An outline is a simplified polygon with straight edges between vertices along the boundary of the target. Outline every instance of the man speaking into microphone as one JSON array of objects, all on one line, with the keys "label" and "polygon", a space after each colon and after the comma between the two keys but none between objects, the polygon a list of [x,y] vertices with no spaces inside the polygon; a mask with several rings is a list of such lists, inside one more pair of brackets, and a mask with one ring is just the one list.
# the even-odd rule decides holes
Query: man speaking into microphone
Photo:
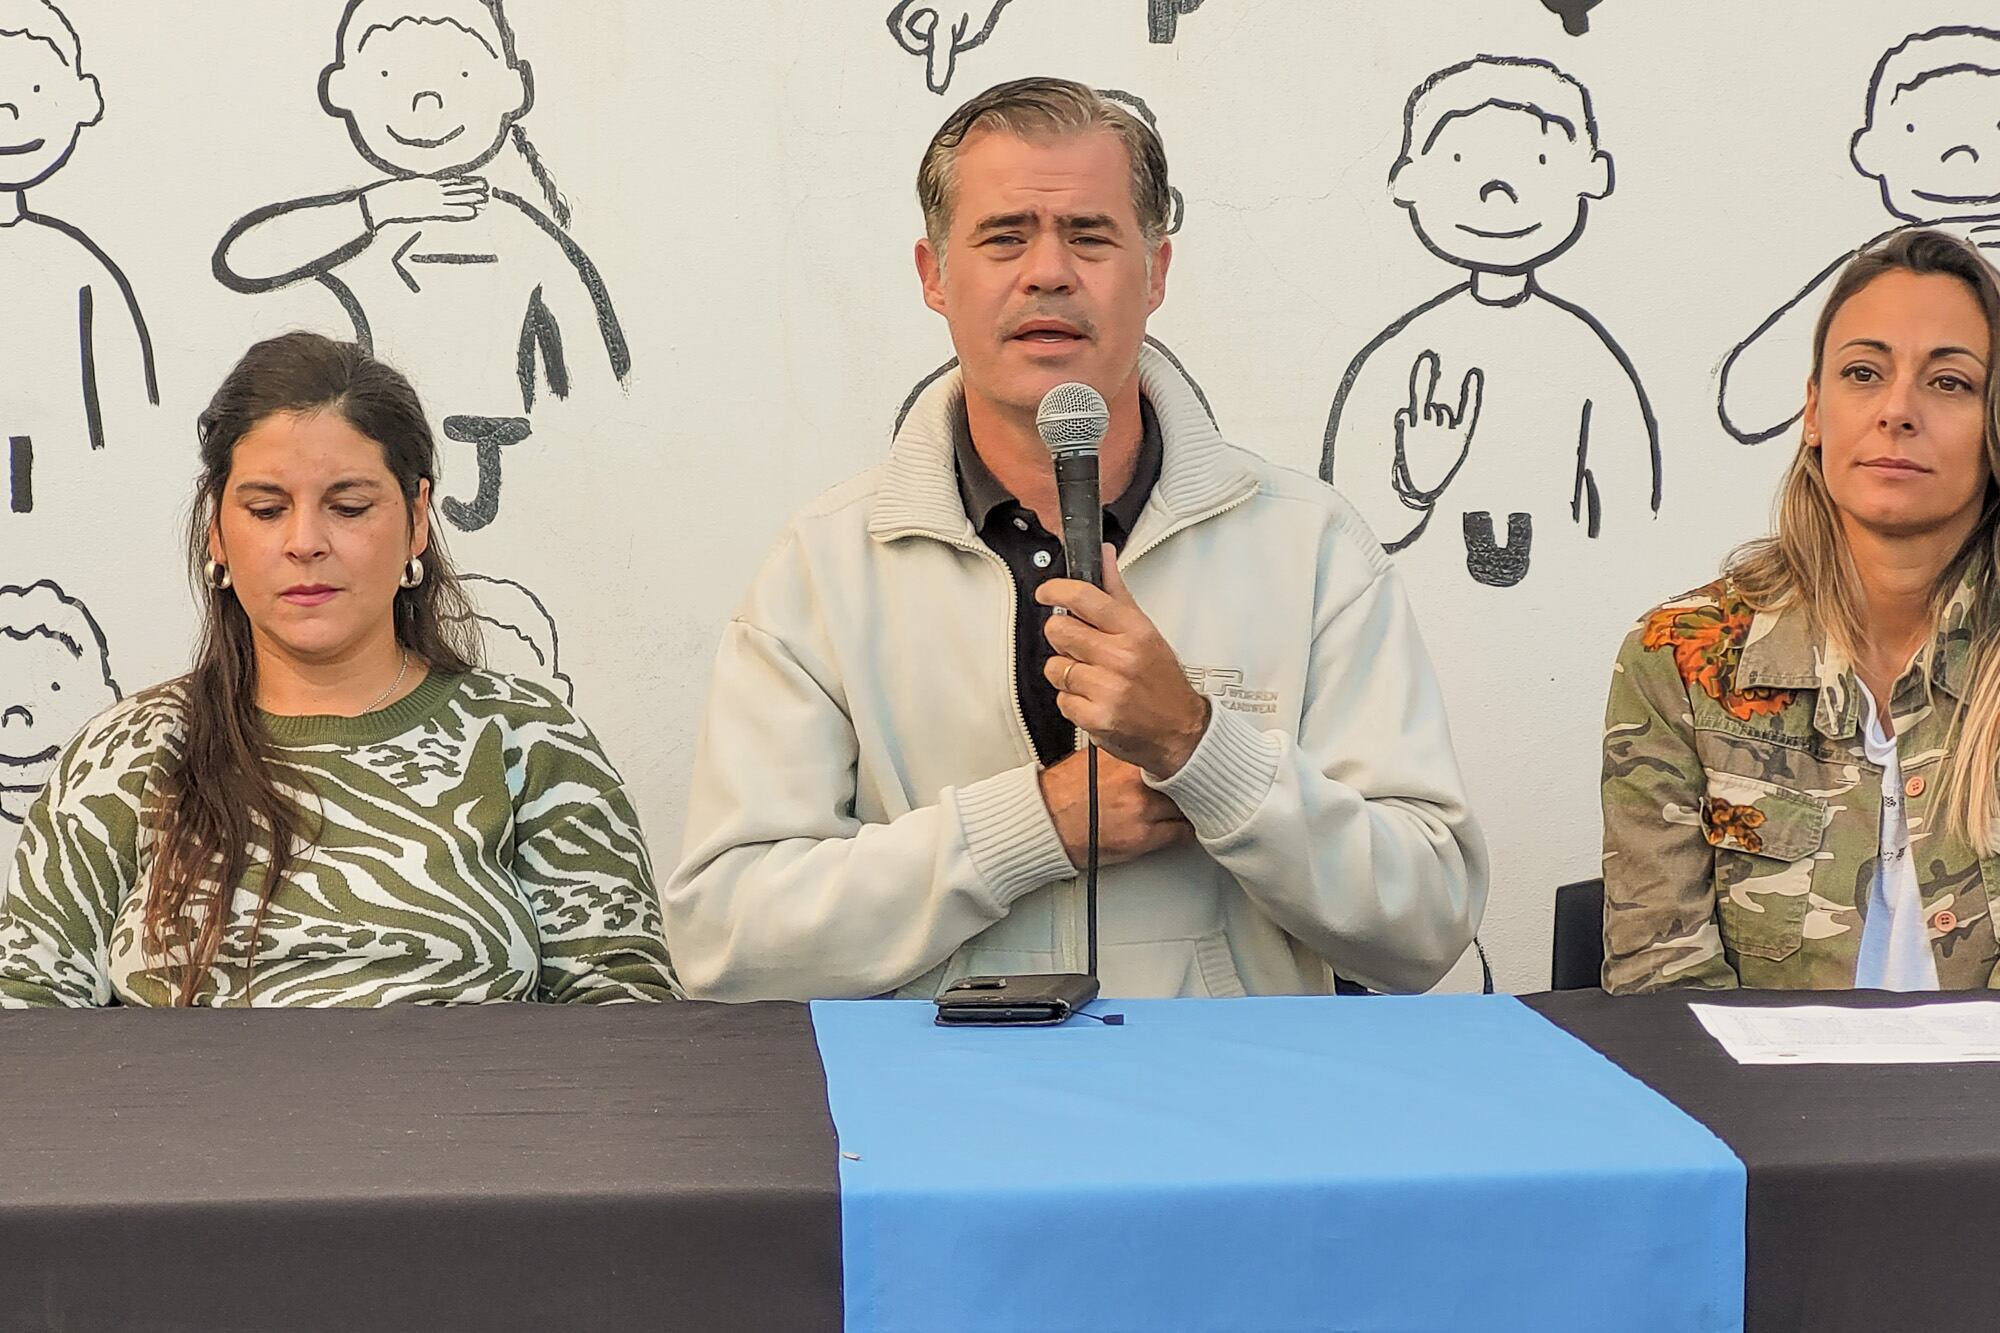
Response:
[{"label": "man speaking into microphone", "polygon": [[[1143,340],[1173,261],[1166,156],[1155,130],[1112,100],[1068,81],[1029,78],[986,91],[952,114],[928,145],[917,183],[927,233],[915,249],[925,302],[946,318],[959,361],[910,410],[886,460],[795,515],[722,638],[698,751],[681,862],[663,892],[668,936],[689,994],[712,999],[932,997],[958,977],[1083,972],[1093,950],[1082,875],[1090,839],[1085,738],[1100,748],[1096,958],[1104,994],[1128,997],[1324,993],[1338,976],[1381,991],[1416,991],[1436,983],[1469,944],[1486,900],[1487,853],[1466,801],[1435,677],[1396,575],[1368,529],[1330,488],[1225,443],[1186,378]],[[1054,388],[1082,384],[1103,397],[1097,456],[1105,543],[1101,588],[1068,577],[1056,471],[1036,419]]]}]

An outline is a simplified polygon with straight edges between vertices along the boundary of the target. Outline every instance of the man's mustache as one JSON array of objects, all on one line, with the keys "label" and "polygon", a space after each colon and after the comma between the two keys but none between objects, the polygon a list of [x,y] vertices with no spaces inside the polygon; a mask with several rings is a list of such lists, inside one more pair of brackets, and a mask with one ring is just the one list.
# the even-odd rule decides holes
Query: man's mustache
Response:
[{"label": "man's mustache", "polygon": [[1097,331],[1093,322],[1075,310],[1059,304],[1045,304],[1032,307],[1018,314],[1008,322],[1002,336],[1003,341],[1016,337],[1027,326],[1039,321],[1058,321],[1077,331],[1082,337],[1095,340]]}]

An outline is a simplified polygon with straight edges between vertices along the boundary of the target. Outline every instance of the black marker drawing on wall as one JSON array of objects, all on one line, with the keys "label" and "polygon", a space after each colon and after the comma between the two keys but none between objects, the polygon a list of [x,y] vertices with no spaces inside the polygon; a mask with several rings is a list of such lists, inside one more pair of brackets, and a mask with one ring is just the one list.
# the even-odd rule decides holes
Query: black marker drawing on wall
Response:
[{"label": "black marker drawing on wall", "polygon": [[[934,383],[957,369],[960,361],[955,356],[923,377],[908,391],[895,416],[891,436],[899,434],[907,417],[923,393]],[[1187,382],[1212,422],[1216,422],[1216,414],[1205,391],[1174,352],[1162,340],[1148,334],[1144,342],[1164,357]],[[1121,104],[1139,115],[1157,131],[1158,117],[1142,98],[1125,90],[1099,89],[1101,95]],[[1179,233],[1185,222],[1185,198],[1179,190],[1170,188],[1171,215],[1166,234],[1171,236]]]},{"label": "black marker drawing on wall", "polygon": [[[910,55],[924,59],[926,86],[940,97],[950,89],[960,56],[988,42],[1012,0],[900,0],[888,15],[888,27],[897,44]],[[1153,44],[1171,44],[1177,39],[1179,19],[1200,9],[1207,0],[1145,0],[1149,40]]]},{"label": "black marker drawing on wall", "polygon": [[[1097,90],[1100,95],[1122,106],[1140,117],[1157,133],[1159,129],[1158,117],[1149,104],[1137,94],[1119,89],[1104,88]],[[1179,234],[1185,222],[1186,203],[1184,195],[1179,189],[1169,186],[1171,213],[1166,232],[1168,236]]]},{"label": "black marker drawing on wall", "polygon": [[[90,449],[105,448],[105,394],[143,393],[148,404],[159,404],[158,378],[149,331],[130,280],[108,254],[79,226],[32,210],[27,194],[70,161],[83,131],[103,120],[105,105],[98,79],[85,71],[82,40],[63,12],[45,0],[16,0],[0,9],[0,303],[0,355],[11,374],[57,347],[77,348],[75,416]],[[22,422],[0,421],[0,432],[9,440],[10,511],[32,510],[33,432]]]},{"label": "black marker drawing on wall", "polygon": [[[623,385],[632,369],[631,352],[597,266],[569,234],[570,208],[521,123],[535,103],[535,82],[498,0],[348,0],[336,37],[336,58],[319,79],[319,105],[344,123],[356,152],[383,177],[367,185],[261,207],[232,225],[213,256],[214,275],[232,289],[253,295],[311,281],[326,288],[352,323],[352,337],[410,370],[444,418],[448,438],[476,445],[478,490],[470,499],[446,498],[441,506],[452,523],[469,531],[492,523],[500,505],[502,450],[531,434],[530,418],[542,392],[563,399],[599,353],[579,350],[595,340],[611,379]],[[493,184],[477,173],[508,151],[516,153],[540,188],[537,201]],[[496,302],[515,313],[501,321],[490,317]]]},{"label": "black marker drawing on wall", "polygon": [[1882,204],[1897,224],[1838,256],[1726,354],[1718,375],[1718,414],[1723,427],[1739,442],[1753,445],[1779,436],[1798,421],[1804,407],[1804,384],[1812,358],[1811,335],[1826,289],[1849,260],[1900,231],[1916,227],[1940,227],[2000,257],[2000,114],[2000,30],[1950,25],[1909,36],[1881,56],[1867,85],[1861,125],[1851,136],[1848,157],[1855,170],[1878,188]]},{"label": "black marker drawing on wall", "polygon": [[1148,12],[1149,40],[1156,44],[1171,44],[1177,39],[1179,19],[1198,10],[1206,0],[1147,0]]},{"label": "black marker drawing on wall", "polygon": [[473,608],[473,619],[480,630],[488,668],[537,680],[554,687],[567,703],[574,703],[574,683],[560,668],[558,625],[541,600],[527,587],[515,581],[482,574],[464,574],[459,578]]},{"label": "black marker drawing on wall", "polygon": [[1561,18],[1566,32],[1574,36],[1586,35],[1590,29],[1589,12],[1597,7],[1601,0],[1541,0],[1544,7]]},{"label": "black marker drawing on wall", "polygon": [[901,0],[888,16],[888,26],[897,43],[907,52],[926,61],[926,84],[932,92],[942,96],[950,87],[960,55],[987,42],[1011,0]]},{"label": "black marker drawing on wall", "polygon": [[19,825],[51,774],[62,749],[85,723],[123,697],[113,677],[106,637],[88,608],[50,579],[31,584],[0,587],[0,820]]},{"label": "black marker drawing on wall", "polygon": [[32,470],[33,456],[32,438],[24,436],[11,436],[8,442],[9,509],[16,513],[32,512],[34,505]]},{"label": "black marker drawing on wall", "polygon": [[1467,569],[1478,583],[1494,587],[1509,587],[1520,583],[1528,573],[1533,534],[1532,515],[1518,511],[1507,516],[1507,534],[1504,542],[1497,537],[1493,517],[1489,512],[1480,511],[1463,514],[1463,533],[1467,554]]},{"label": "black marker drawing on wall", "polygon": [[1536,543],[1567,527],[1590,538],[1630,531],[1659,512],[1662,484],[1657,419],[1630,359],[1594,314],[1545,290],[1538,271],[1582,238],[1592,201],[1608,197],[1616,184],[1612,160],[1600,147],[1590,95],[1582,85],[1543,59],[1481,56],[1433,74],[1414,90],[1406,105],[1403,147],[1388,182],[1425,249],[1471,276],[1393,322],[1353,359],[1339,386],[1326,428],[1321,473],[1357,506],[1392,553],[1424,541],[1439,507],[1462,516],[1427,543],[1462,541],[1465,570],[1477,583],[1513,587],[1529,576]]},{"label": "black marker drawing on wall", "polygon": [[474,445],[477,488],[473,499],[467,502],[448,495],[440,501],[440,507],[448,520],[462,530],[473,531],[487,526],[497,517],[501,484],[501,450],[527,439],[531,432],[530,423],[524,417],[491,417],[455,415],[444,418],[443,427],[447,440]]}]

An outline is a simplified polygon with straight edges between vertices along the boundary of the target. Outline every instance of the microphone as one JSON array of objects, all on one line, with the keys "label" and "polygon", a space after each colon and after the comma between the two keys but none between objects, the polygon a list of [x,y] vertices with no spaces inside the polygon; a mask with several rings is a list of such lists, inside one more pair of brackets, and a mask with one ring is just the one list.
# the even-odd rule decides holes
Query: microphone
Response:
[{"label": "microphone", "polygon": [[1102,512],[1099,472],[1099,450],[1110,426],[1110,413],[1102,395],[1086,384],[1071,382],[1053,387],[1042,399],[1036,417],[1037,432],[1051,453],[1056,479],[1068,576],[1102,587]]},{"label": "microphone", "polygon": [[[1110,414],[1102,395],[1088,385],[1071,382],[1057,385],[1041,400],[1036,419],[1037,430],[1053,459],[1063,531],[1062,535],[1068,576],[1102,588],[1102,514],[1098,453],[1110,426]],[[1098,905],[1099,829],[1098,746],[1086,739],[1088,811],[1085,877],[1086,919],[1086,974],[1094,980],[1098,970]]]}]

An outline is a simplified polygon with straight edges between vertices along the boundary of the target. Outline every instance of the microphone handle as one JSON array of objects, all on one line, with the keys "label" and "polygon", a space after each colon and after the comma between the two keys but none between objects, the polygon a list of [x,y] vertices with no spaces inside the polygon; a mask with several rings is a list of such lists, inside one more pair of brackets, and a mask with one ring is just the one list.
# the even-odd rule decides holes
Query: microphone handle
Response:
[{"label": "microphone handle", "polygon": [[1068,576],[1101,588],[1103,584],[1102,555],[1103,536],[1098,454],[1095,449],[1058,451],[1053,458],[1063,530],[1062,534]]},{"label": "microphone handle", "polygon": [[[1062,535],[1068,576],[1102,588],[1102,516],[1098,451],[1093,448],[1058,451],[1053,457],[1063,531]],[[1090,976],[1098,975],[1098,937],[1099,803],[1097,745],[1088,744],[1088,844],[1085,871],[1086,924],[1086,971]]]}]

